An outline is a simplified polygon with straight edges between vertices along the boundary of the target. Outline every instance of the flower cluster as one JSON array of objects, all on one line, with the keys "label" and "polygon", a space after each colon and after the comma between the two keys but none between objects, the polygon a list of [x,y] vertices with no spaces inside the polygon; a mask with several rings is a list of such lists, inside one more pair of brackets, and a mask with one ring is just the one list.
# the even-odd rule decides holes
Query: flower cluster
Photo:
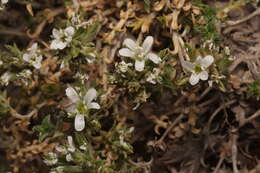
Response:
[{"label": "flower cluster", "polygon": [[67,28],[63,30],[64,29],[59,29],[59,30],[55,28],[54,28],[52,32],[52,37],[53,35],[54,40],[52,40],[50,47],[50,48],[55,50],[58,49],[62,50],[63,49],[72,41],[73,36],[75,32],[75,29],[71,26],[67,27]]},{"label": "flower cluster", "polygon": [[196,85],[199,81],[200,80],[207,80],[209,76],[207,70],[207,69],[214,61],[214,57],[210,55],[209,55],[202,58],[201,56],[198,56],[195,62],[193,63],[186,61],[182,62],[182,64],[183,68],[192,73],[189,79],[190,84],[192,85]]},{"label": "flower cluster", "polygon": [[10,72],[6,72],[2,75],[1,75],[0,79],[0,83],[6,86],[8,85],[12,77],[12,74]]},{"label": "flower cluster", "polygon": [[97,92],[94,88],[90,88],[83,97],[79,97],[81,96],[76,92],[74,88],[70,87],[66,89],[66,94],[68,98],[69,98],[71,102],[70,106],[66,109],[67,112],[71,114],[76,114],[74,124],[76,131],[82,131],[85,127],[85,114],[87,114],[89,110],[94,109],[100,109],[100,105],[97,103],[92,101],[95,100],[97,96]]},{"label": "flower cluster", "polygon": [[149,37],[146,37],[142,45],[141,46],[137,43],[131,39],[128,38],[124,40],[123,45],[127,47],[128,48],[123,48],[119,50],[119,55],[125,57],[129,57],[135,60],[135,70],[140,72],[144,70],[145,65],[145,61],[149,59],[149,61],[150,59],[153,63],[158,64],[161,62],[161,58],[155,54],[151,52],[151,50],[153,43],[154,40],[152,36],[147,36]]},{"label": "flower cluster", "polygon": [[24,69],[26,70],[23,70],[15,76],[25,85],[28,86],[31,80],[31,78],[32,72],[28,69]]},{"label": "flower cluster", "polygon": [[122,72],[123,73],[127,72],[128,68],[134,65],[131,63],[127,63],[124,61],[119,62],[121,63],[116,63],[115,65],[117,69],[117,72],[120,73]]},{"label": "flower cluster", "polygon": [[152,72],[150,73],[146,79],[146,81],[152,84],[156,84],[160,79],[159,73],[160,75],[160,69],[158,68],[154,68]]},{"label": "flower cluster", "polygon": [[50,152],[46,154],[45,157],[44,163],[49,166],[53,166],[54,165],[58,162],[58,158],[56,153]]},{"label": "flower cluster", "polygon": [[23,54],[23,60],[27,62],[33,66],[37,69],[39,69],[41,66],[41,62],[43,58],[39,49],[38,50],[38,45],[37,43],[33,43],[31,47],[27,49],[27,53]]}]

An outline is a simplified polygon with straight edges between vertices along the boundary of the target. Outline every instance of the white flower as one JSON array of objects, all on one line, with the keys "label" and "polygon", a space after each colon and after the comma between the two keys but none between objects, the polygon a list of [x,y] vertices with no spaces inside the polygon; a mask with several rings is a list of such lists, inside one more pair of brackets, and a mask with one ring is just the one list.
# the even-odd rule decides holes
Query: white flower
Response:
[{"label": "white flower", "polygon": [[[97,57],[95,53],[91,52],[92,53],[88,53],[86,59],[88,63],[93,63],[95,61],[96,57]],[[87,46],[86,49],[88,49]]]},{"label": "white flower", "polygon": [[67,154],[68,151],[67,151],[66,147],[62,146],[56,146],[56,148],[55,148],[57,152],[59,152],[63,154]]},{"label": "white flower", "polygon": [[75,29],[71,26],[67,27],[64,31],[63,29],[58,30],[55,28],[53,29],[52,34],[54,39],[51,43],[50,48],[53,49],[59,49],[61,50],[65,48],[72,40],[72,38],[75,32]]},{"label": "white flower", "polygon": [[208,76],[208,72],[206,70],[214,61],[214,57],[210,55],[203,57],[200,56],[199,55],[194,63],[191,63],[187,61],[182,62],[182,64],[183,68],[190,72],[192,72],[192,74],[189,79],[190,84],[192,85],[196,85],[199,81],[200,80],[207,80],[209,75]]},{"label": "white flower", "polygon": [[152,47],[153,43],[153,38],[152,36],[148,36],[144,41],[142,45],[143,46],[140,46],[131,39],[128,39],[128,38],[124,40],[123,45],[127,47],[128,48],[123,48],[119,50],[119,55],[121,56],[133,58],[135,61],[135,69],[138,71],[142,71],[144,70],[145,62],[148,59],[152,61],[153,63],[157,64],[161,61],[160,57],[150,51]]},{"label": "white flower", "polygon": [[57,154],[52,152],[50,152],[46,155],[46,159],[44,161],[45,164],[49,166],[55,165],[58,161]]},{"label": "white flower", "polygon": [[22,71],[16,75],[26,86],[28,86],[30,82],[30,80],[32,73],[29,69],[26,69]]},{"label": "white flower", "polygon": [[79,147],[82,151],[83,150],[86,151],[87,149],[87,144],[85,143],[83,144]]},{"label": "white flower", "polygon": [[65,60],[62,60],[61,65],[60,63],[60,68],[69,68],[69,62]]},{"label": "white flower", "polygon": [[89,80],[89,76],[85,74],[78,72],[75,74],[75,77],[79,79],[80,81],[84,81]]},{"label": "white flower", "polygon": [[59,166],[57,167],[52,169],[50,173],[63,173],[64,171],[64,166]]},{"label": "white flower", "polygon": [[11,78],[12,78],[12,74],[8,72],[6,72],[1,76],[0,81],[0,82],[4,84],[4,85],[8,85]]},{"label": "white flower", "polygon": [[121,63],[116,63],[115,67],[116,66],[117,69],[118,67],[119,72],[123,72],[123,73],[127,72],[129,66],[133,66],[132,65],[131,63],[127,63],[124,61],[119,62]]},{"label": "white flower", "polygon": [[224,49],[224,51],[226,55],[230,55],[231,53],[230,48],[227,46],[225,46]]},{"label": "white flower", "polygon": [[146,80],[148,82],[153,84],[157,84],[155,83],[157,82],[159,77],[160,69],[156,68],[154,68],[152,73],[150,73]]},{"label": "white flower", "polygon": [[81,23],[80,16],[78,13],[74,12],[72,12],[71,21],[71,22],[73,25],[77,25]]},{"label": "white flower", "polygon": [[66,161],[70,162],[71,161],[73,160],[72,155],[70,153],[66,155]]},{"label": "white flower", "polygon": [[26,69],[17,74],[17,78],[18,76],[21,80],[21,78],[24,79],[30,79],[32,74],[32,72],[28,69]]},{"label": "white flower", "polygon": [[28,52],[24,54],[23,55],[23,60],[29,63],[35,67],[37,69],[39,69],[41,66],[41,62],[43,58],[41,54],[40,55],[40,50],[38,49],[38,45],[37,43],[33,43],[31,47],[27,49]]},{"label": "white flower", "polygon": [[8,0],[1,0],[1,3],[4,4],[8,3]]},{"label": "white flower", "polygon": [[[76,117],[75,118],[74,124],[76,131],[82,131],[85,127],[85,122],[84,115],[80,113],[78,113],[77,106],[81,103],[81,99],[77,92],[71,87],[70,87],[66,89],[66,94],[67,96],[70,100],[72,104],[67,108],[67,112],[72,113],[77,113]],[[100,105],[97,103],[92,101],[97,98],[97,92],[94,88],[90,88],[86,93],[82,99],[86,110],[95,109],[100,109]]]}]

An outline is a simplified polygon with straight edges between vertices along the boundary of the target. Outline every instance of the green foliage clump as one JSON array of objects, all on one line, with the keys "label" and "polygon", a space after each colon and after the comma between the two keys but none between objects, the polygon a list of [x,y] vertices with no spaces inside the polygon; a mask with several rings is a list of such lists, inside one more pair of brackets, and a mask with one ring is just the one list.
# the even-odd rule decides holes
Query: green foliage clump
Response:
[{"label": "green foliage clump", "polygon": [[255,80],[254,82],[249,85],[248,92],[247,91],[248,97],[253,97],[259,99],[260,95],[260,79]]}]

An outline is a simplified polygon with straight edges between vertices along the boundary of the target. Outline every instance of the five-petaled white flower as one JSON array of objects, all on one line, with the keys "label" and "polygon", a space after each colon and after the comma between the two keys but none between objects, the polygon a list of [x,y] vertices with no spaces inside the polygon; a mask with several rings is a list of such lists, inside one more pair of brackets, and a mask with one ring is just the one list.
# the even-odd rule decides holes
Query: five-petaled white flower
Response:
[{"label": "five-petaled white flower", "polygon": [[124,40],[123,45],[127,47],[128,48],[123,48],[119,50],[119,55],[121,56],[133,58],[135,61],[135,69],[140,72],[144,70],[145,62],[148,59],[152,61],[153,63],[158,64],[161,60],[161,58],[155,54],[151,52],[150,51],[152,47],[153,43],[154,40],[152,36],[147,36],[149,37],[146,37],[141,47],[140,45],[139,45],[131,39],[128,38]]},{"label": "five-petaled white flower", "polygon": [[81,98],[75,90],[71,87],[70,87],[66,89],[66,94],[69,99],[70,99],[71,103],[71,105],[65,110],[69,113],[75,113],[77,114],[74,121],[74,126],[77,132],[78,131],[82,131],[85,127],[85,122],[84,113],[78,110],[78,108],[83,102],[84,108],[87,111],[91,109],[100,109],[100,105],[97,103],[92,101],[97,98],[97,92],[94,88],[90,88],[83,97],[83,99],[81,99]]},{"label": "five-petaled white flower", "polygon": [[182,62],[182,64],[183,68],[190,72],[192,72],[191,77],[190,75],[189,81],[191,85],[196,85],[199,81],[200,80],[207,80],[209,75],[208,76],[208,72],[206,70],[214,61],[214,57],[210,55],[209,55],[202,58],[201,56],[198,56],[195,62],[193,63],[186,61]]},{"label": "five-petaled white flower", "polygon": [[61,50],[65,48],[72,40],[73,36],[75,32],[75,29],[71,26],[70,26],[63,30],[63,29],[56,30],[58,29],[55,28],[53,29],[52,34],[54,39],[51,43],[50,48],[53,49],[59,49]]},{"label": "five-petaled white flower", "polygon": [[43,58],[41,54],[40,55],[40,50],[38,49],[38,45],[37,43],[33,43],[31,47],[27,49],[28,52],[24,54],[23,55],[23,60],[29,63],[35,67],[37,69],[39,69],[41,66],[41,62]]}]

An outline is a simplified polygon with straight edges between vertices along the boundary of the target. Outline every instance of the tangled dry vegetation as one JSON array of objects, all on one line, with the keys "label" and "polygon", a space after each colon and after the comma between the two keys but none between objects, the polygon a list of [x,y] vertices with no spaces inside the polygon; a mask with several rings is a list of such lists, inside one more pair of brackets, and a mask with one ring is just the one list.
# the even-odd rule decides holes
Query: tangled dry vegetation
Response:
[{"label": "tangled dry vegetation", "polygon": [[0,15],[0,94],[0,173],[42,173],[114,173],[205,173],[257,173],[260,169],[260,59],[260,5],[258,0],[217,0],[211,1],[201,0],[21,0],[2,0]]}]

